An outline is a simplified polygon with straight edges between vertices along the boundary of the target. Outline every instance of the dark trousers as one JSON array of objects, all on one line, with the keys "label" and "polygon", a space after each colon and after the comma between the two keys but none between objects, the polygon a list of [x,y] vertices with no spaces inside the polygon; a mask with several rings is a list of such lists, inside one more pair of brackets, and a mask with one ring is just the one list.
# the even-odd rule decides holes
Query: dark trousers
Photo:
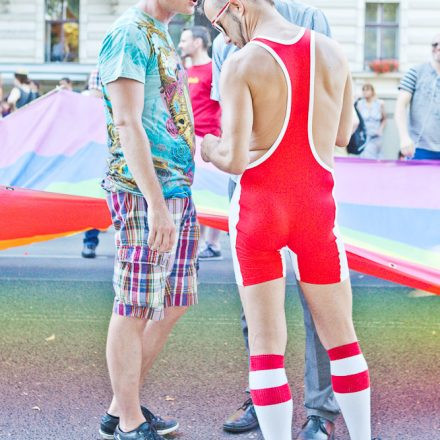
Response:
[{"label": "dark trousers", "polygon": [[92,229],[87,231],[86,231],[84,236],[83,243],[88,246],[94,246],[94,247],[98,246],[99,242],[99,238],[98,238],[100,230],[96,229]]}]

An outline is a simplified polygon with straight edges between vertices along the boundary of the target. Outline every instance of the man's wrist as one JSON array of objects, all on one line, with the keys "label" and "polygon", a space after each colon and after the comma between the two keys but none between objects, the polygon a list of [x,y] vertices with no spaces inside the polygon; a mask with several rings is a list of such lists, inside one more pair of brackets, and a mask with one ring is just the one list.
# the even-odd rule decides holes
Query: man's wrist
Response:
[{"label": "man's wrist", "polygon": [[163,195],[159,195],[161,196],[158,196],[146,199],[149,207],[154,210],[166,208],[166,204]]}]

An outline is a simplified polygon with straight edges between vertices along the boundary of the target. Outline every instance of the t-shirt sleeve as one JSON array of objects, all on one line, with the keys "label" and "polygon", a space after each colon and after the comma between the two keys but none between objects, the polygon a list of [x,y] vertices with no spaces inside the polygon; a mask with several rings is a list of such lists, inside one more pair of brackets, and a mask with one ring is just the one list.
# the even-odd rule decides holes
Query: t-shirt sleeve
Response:
[{"label": "t-shirt sleeve", "polygon": [[402,78],[398,88],[399,90],[403,90],[407,91],[412,94],[413,94],[416,88],[418,73],[417,75],[417,71],[415,68],[411,68]]},{"label": "t-shirt sleeve", "polygon": [[147,72],[148,62],[150,51],[150,46],[144,32],[134,25],[128,25],[116,29],[111,32],[105,37],[99,56],[99,72],[102,84],[107,84],[121,78],[129,78],[144,83]]},{"label": "t-shirt sleeve", "polygon": [[331,38],[332,36],[330,26],[328,22],[327,18],[324,13],[320,10],[316,10],[313,15],[312,24],[312,29],[327,36]]},{"label": "t-shirt sleeve", "polygon": [[212,55],[212,76],[211,99],[220,102],[220,97],[219,86],[221,69],[224,61],[223,56],[224,41],[222,36],[218,35],[214,40],[213,44]]}]

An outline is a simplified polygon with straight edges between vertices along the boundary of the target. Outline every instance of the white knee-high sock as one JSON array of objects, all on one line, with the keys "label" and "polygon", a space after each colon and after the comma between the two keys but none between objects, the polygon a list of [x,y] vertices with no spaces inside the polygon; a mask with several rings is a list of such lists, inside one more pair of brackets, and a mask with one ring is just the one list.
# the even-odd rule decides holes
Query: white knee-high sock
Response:
[{"label": "white knee-high sock", "polygon": [[359,345],[357,341],[349,344],[330,349],[328,352],[330,360],[333,390],[347,426],[351,440],[371,440],[370,401],[370,384],[368,367]]},{"label": "white knee-high sock", "polygon": [[255,410],[258,418],[259,424],[265,440],[291,440],[292,436],[292,422],[293,404],[289,387],[284,367],[284,356],[267,354],[269,355],[250,356],[250,369],[249,380],[250,390]]}]

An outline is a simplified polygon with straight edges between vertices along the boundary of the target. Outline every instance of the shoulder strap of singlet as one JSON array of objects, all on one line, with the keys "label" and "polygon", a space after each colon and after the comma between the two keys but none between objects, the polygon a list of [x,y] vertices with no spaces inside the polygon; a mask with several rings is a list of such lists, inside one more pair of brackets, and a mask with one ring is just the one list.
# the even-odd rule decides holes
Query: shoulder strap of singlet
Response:
[{"label": "shoulder strap of singlet", "polygon": [[301,40],[307,32],[311,32],[304,28],[300,28],[299,32],[292,38],[287,40],[277,39],[279,38],[270,37],[263,35],[258,35],[255,37],[250,41],[251,43],[255,41],[264,41],[271,42],[277,44],[286,45],[286,46],[295,44]]}]

